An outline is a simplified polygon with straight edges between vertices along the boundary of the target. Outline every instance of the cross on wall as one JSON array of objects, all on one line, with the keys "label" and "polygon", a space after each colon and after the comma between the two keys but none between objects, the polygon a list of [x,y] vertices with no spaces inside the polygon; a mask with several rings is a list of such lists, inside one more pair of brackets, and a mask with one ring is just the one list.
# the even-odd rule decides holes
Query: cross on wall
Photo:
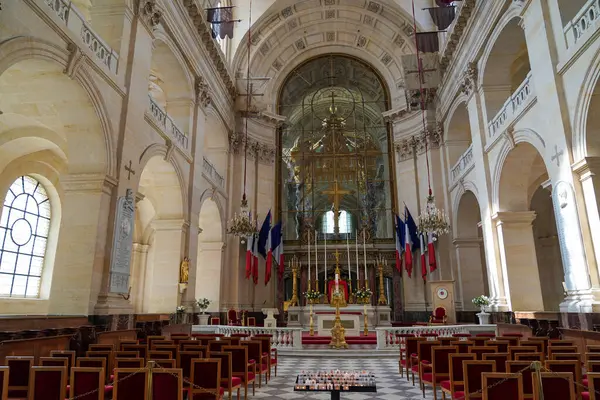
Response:
[{"label": "cross on wall", "polygon": [[132,161],[130,160],[128,165],[125,165],[125,169],[128,174],[128,178],[126,179],[130,180],[131,176],[131,174],[135,175],[135,171],[132,168]]},{"label": "cross on wall", "polygon": [[557,165],[559,168],[560,166],[560,157],[563,155],[564,151],[562,150],[558,151],[558,147],[556,144],[555,147],[554,155],[551,158],[551,159],[553,163],[556,159]]}]

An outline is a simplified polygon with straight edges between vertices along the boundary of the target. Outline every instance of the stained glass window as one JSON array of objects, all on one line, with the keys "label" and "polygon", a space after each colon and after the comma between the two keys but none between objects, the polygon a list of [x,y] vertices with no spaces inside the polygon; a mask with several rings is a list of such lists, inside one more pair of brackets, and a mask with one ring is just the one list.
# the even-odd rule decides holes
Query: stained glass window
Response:
[{"label": "stained glass window", "polygon": [[8,190],[0,216],[0,296],[34,298],[39,297],[40,284],[45,255],[51,216],[50,203],[44,187],[35,179],[29,176],[22,176],[15,181]]},{"label": "stained glass window", "polygon": [[[339,219],[339,233],[341,234],[352,233],[352,219],[351,214],[341,209]],[[329,234],[335,234],[335,226],[334,211],[328,211],[324,216],[322,220],[322,232]]]}]

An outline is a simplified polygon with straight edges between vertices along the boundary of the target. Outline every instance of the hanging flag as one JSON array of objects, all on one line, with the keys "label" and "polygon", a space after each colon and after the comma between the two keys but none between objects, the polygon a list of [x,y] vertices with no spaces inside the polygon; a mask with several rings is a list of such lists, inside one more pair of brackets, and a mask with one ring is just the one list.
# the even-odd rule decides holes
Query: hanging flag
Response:
[{"label": "hanging flag", "polygon": [[252,271],[253,255],[253,241],[254,243],[253,235],[249,235],[246,239],[247,246],[246,259],[246,264],[245,275],[246,279],[249,279],[251,275]]},{"label": "hanging flag", "polygon": [[273,255],[272,242],[272,230],[270,230],[268,235],[267,244],[267,249],[268,249],[265,266],[265,285],[267,285],[270,280],[271,276],[272,268]]},{"label": "hanging flag", "polygon": [[405,225],[398,215],[395,216],[396,220],[396,267],[399,273],[402,269],[401,262],[402,264],[402,254],[404,250],[403,246],[405,242]]},{"label": "hanging flag", "polygon": [[270,209],[266,216],[258,235],[258,239],[257,248],[258,252],[265,260],[267,256],[267,242],[269,234],[271,227],[271,211]]},{"label": "hanging flag", "polygon": [[437,31],[433,32],[420,32],[416,33],[416,40],[419,52],[424,53],[432,53],[439,52],[439,41],[438,32]]},{"label": "hanging flag", "polygon": [[253,257],[252,275],[254,284],[257,285],[258,283],[258,235],[254,233],[253,240],[253,248],[252,259]]},{"label": "hanging flag", "polygon": [[451,6],[447,6],[428,8],[431,17],[433,21],[439,30],[443,30],[447,29],[454,19],[456,14],[456,10],[455,6]]},{"label": "hanging flag", "polygon": [[405,223],[408,229],[408,231],[410,235],[410,240],[412,244],[412,250],[415,251],[416,247],[419,242],[419,238],[418,229],[416,224],[410,212],[406,206],[405,210],[406,214],[405,219]]},{"label": "hanging flag", "polygon": [[283,249],[282,228],[282,224],[280,220],[278,223],[274,225],[271,231],[271,241],[272,257],[274,258],[274,262],[278,265],[278,278],[280,281],[283,277],[284,269],[284,256]]},{"label": "hanging flag", "polygon": [[213,8],[207,9],[207,21],[211,23],[212,29],[212,35],[213,39],[220,37],[222,40],[226,37],[233,38],[234,23],[238,21],[232,19],[233,17],[233,7],[220,7],[218,8]]},{"label": "hanging flag", "polygon": [[420,250],[421,254],[420,256],[422,277],[424,282],[426,281],[427,273],[426,251],[425,240],[424,235],[419,235],[420,243]]},{"label": "hanging flag", "polygon": [[[405,268],[407,272],[408,277],[411,278],[412,272],[412,247],[411,236],[409,230],[408,224],[404,223],[405,231],[405,236],[404,234],[405,242],[405,251],[404,256]],[[407,210],[405,207],[405,219]]]},{"label": "hanging flag", "polygon": [[428,259],[430,268],[430,272],[434,272],[437,268],[437,265],[435,253],[435,248],[433,239],[433,235],[432,233],[428,233],[428,246],[427,244],[428,250],[427,248],[428,254]]}]

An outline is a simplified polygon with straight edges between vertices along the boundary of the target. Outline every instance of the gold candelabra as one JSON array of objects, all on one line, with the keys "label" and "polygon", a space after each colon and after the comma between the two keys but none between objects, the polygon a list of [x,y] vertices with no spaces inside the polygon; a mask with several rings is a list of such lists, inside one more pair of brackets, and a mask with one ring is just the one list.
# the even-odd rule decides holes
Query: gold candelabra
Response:
[{"label": "gold candelabra", "polygon": [[299,264],[298,259],[294,256],[291,261],[292,279],[293,286],[292,293],[292,297],[290,301],[289,306],[298,306],[299,304],[297,285],[297,277],[299,268]]},{"label": "gold candelabra", "polygon": [[312,300],[309,300],[309,336],[314,336],[314,324],[313,311],[313,307]]},{"label": "gold candelabra", "polygon": [[364,336],[368,336],[368,323],[367,306],[367,301],[370,299],[366,299],[364,303]]},{"label": "gold candelabra", "polygon": [[387,260],[383,260],[383,262],[379,262],[378,264],[379,280],[379,294],[378,305],[387,305],[388,301],[384,293],[384,277],[383,273],[384,265],[387,265]]},{"label": "gold candelabra", "polygon": [[[330,348],[340,349],[343,348],[347,349],[348,345],[345,339],[345,328],[342,326],[340,314],[340,307],[347,305],[343,293],[339,291],[339,286],[336,286],[336,290],[333,294],[331,304],[336,307],[334,325],[331,331],[331,337]],[[339,253],[336,249],[335,256],[336,264],[335,273],[338,279],[340,274],[339,261]]]}]

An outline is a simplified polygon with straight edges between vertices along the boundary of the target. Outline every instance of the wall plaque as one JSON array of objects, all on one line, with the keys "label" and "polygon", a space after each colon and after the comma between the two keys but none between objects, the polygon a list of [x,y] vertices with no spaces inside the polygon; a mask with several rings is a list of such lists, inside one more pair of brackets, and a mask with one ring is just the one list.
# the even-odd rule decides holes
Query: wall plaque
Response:
[{"label": "wall plaque", "polygon": [[112,252],[111,257],[109,292],[127,294],[129,289],[130,264],[132,249],[132,240],[134,219],[135,201],[132,189],[127,189],[126,196],[119,198],[117,202],[117,214],[115,222]]}]

